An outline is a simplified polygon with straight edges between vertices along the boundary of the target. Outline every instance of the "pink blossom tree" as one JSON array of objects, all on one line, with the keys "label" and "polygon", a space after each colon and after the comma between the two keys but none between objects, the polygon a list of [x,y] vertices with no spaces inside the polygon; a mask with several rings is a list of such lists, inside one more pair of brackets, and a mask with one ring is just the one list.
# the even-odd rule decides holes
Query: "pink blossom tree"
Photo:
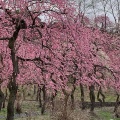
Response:
[{"label": "pink blossom tree", "polygon": [[[66,91],[70,90],[68,83],[70,82],[71,78],[75,78],[75,81],[71,83],[75,86],[78,85],[87,85],[90,90],[90,95],[91,101],[94,105],[95,100],[94,91],[94,86],[97,85],[104,87],[112,87],[118,91],[120,89],[119,70],[119,59],[120,57],[115,55],[119,55],[119,38],[112,36],[106,33],[102,33],[100,30],[87,27],[81,23],[80,17],[76,16],[76,11],[70,2],[65,1],[67,0],[36,1],[18,0],[16,1],[11,0],[7,1],[0,1],[0,29],[1,35],[0,40],[0,53],[1,57],[0,64],[0,73],[3,86],[4,85],[8,85],[10,93],[8,104],[7,113],[7,120],[14,120],[14,100],[15,102],[18,86],[19,84],[36,83],[40,85],[44,85],[45,89],[52,90],[52,91],[57,90],[61,91],[66,94]],[[106,68],[111,72],[113,77],[107,76],[103,78],[101,76],[102,72],[98,68],[100,67],[100,69]],[[107,59],[105,61],[99,56],[102,56]],[[42,22],[42,18],[44,15],[44,22]],[[95,70],[95,66],[99,67]],[[66,101],[67,103],[68,98],[67,96]],[[93,110],[94,106],[90,109]],[[51,74],[53,75],[51,79]],[[53,77],[54,81],[52,79]]]},{"label": "pink blossom tree", "polygon": [[[53,0],[49,2],[50,1],[26,1],[28,0],[16,1],[11,0],[9,1],[1,1],[0,4],[0,10],[1,14],[0,19],[1,39],[0,37],[1,43],[1,51],[3,58],[3,64],[5,64],[5,65],[2,70],[1,74],[3,77],[2,78],[5,84],[5,80],[8,80],[8,86],[10,93],[8,104],[7,113],[7,120],[13,120],[14,118],[14,103],[17,91],[19,81],[18,83],[17,79],[19,78],[20,80],[21,76],[25,78],[24,73],[22,73],[19,67],[23,67],[18,65],[19,64],[19,58],[25,57],[24,58],[24,59],[37,60],[42,58],[42,56],[44,60],[44,55],[46,55],[47,50],[43,49],[44,43],[46,44],[47,41],[43,41],[47,39],[47,35],[44,34],[47,32],[46,28],[42,31],[41,29],[45,27],[45,24],[41,22],[40,18],[39,18],[42,14],[47,13],[47,17],[51,16],[48,20],[52,18],[52,14],[50,13],[54,12],[58,14],[65,14],[65,7],[67,3],[65,0],[59,1],[55,1]],[[34,74],[33,76],[30,71],[26,74],[29,77],[28,75],[32,75],[31,78],[29,79],[35,79]],[[30,42],[29,47],[25,49],[26,45],[26,40],[29,44],[29,40]],[[56,8],[50,8],[56,4]],[[9,66],[9,71],[5,71],[8,69],[7,63]],[[36,46],[37,40],[39,45],[40,46]],[[34,64],[31,69],[32,71],[34,68]],[[43,77],[47,75],[42,74]],[[29,63],[30,66],[33,63]],[[34,43],[33,45],[30,43]],[[26,55],[26,51],[28,52]],[[28,53],[32,52],[32,54]],[[41,58],[39,57],[37,56],[41,56]],[[5,72],[4,77],[3,75]],[[35,40],[34,42],[32,41]],[[6,62],[7,64],[4,63]]]}]

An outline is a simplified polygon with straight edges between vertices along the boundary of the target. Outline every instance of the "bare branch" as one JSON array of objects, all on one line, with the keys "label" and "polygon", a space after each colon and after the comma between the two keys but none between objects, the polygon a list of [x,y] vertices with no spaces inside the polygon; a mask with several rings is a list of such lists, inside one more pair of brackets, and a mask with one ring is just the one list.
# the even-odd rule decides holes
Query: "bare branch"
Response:
[{"label": "bare branch", "polygon": [[10,40],[10,38],[6,37],[2,37],[4,38],[0,38],[0,40]]}]

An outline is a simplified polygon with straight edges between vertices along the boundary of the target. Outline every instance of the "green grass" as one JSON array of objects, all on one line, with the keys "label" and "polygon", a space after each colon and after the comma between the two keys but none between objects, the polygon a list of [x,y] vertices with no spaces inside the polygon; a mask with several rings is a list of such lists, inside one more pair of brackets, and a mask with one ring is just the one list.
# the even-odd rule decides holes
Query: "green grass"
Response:
[{"label": "green grass", "polygon": [[0,116],[6,116],[7,110],[6,108],[2,109],[0,112]]},{"label": "green grass", "polygon": [[99,112],[98,110],[98,114],[102,120],[120,120],[120,118],[114,118],[112,114],[114,114],[109,111],[105,110],[100,110]]},{"label": "green grass", "polygon": [[108,120],[112,119],[112,116],[110,112],[106,111],[100,111],[99,113],[101,118]]}]

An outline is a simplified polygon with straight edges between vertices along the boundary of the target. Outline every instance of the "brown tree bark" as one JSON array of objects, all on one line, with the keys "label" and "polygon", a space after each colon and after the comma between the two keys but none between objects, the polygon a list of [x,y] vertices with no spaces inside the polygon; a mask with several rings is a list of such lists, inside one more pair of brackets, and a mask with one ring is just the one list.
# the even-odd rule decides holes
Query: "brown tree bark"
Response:
[{"label": "brown tree bark", "polygon": [[74,97],[74,93],[76,88],[74,84],[73,86],[73,89],[71,93],[71,109],[74,109],[75,107]]},{"label": "brown tree bark", "polygon": [[7,98],[8,94],[7,91],[7,87],[5,90],[5,95],[4,100],[2,106],[2,108],[5,108],[6,106],[5,102]]},{"label": "brown tree bark", "polygon": [[22,93],[19,91],[17,91],[16,100],[16,104],[15,109],[16,107],[16,113],[20,114],[21,112],[22,114],[22,107],[21,109],[22,103]]},{"label": "brown tree bark", "polygon": [[18,64],[18,60],[15,54],[15,49],[14,45],[17,38],[20,30],[21,28],[21,24],[18,25],[18,22],[16,25],[16,29],[12,36],[9,40],[8,46],[9,46],[11,53],[11,57],[13,69],[13,72],[9,82],[8,87],[10,93],[8,102],[7,111],[7,119],[5,120],[14,120],[14,105],[16,97],[18,86],[16,83],[16,79],[18,72],[19,74]]},{"label": "brown tree bark", "polygon": [[18,87],[17,86],[15,82],[13,82],[12,78],[9,83],[8,88],[10,93],[8,102],[7,111],[7,119],[5,120],[14,120],[14,105],[16,97]]},{"label": "brown tree bark", "polygon": [[93,112],[94,111],[95,103],[95,98],[94,89],[94,85],[92,85],[89,87],[90,93],[89,92],[90,97],[91,105],[90,111]]},{"label": "brown tree bark", "polygon": [[46,100],[46,91],[45,84],[42,89],[43,93],[43,102],[41,110],[41,114],[44,114],[45,112]]},{"label": "brown tree bark", "polygon": [[34,87],[34,96],[37,92],[37,89],[35,84]]},{"label": "brown tree bark", "polygon": [[55,90],[55,94],[52,94],[51,98],[52,110],[53,112],[54,108],[54,100],[57,95],[57,90]]},{"label": "brown tree bark", "polygon": [[63,115],[63,120],[67,120],[68,119],[67,112],[67,105],[70,94],[68,93],[67,92],[65,89],[62,89],[63,93],[65,96],[64,101],[64,105],[62,113]]},{"label": "brown tree bark", "polygon": [[82,109],[82,110],[85,109],[84,96],[84,89],[82,84],[80,84],[81,97]]},{"label": "brown tree bark", "polygon": [[4,93],[2,91],[0,86],[0,110],[1,112],[3,101],[4,103]]},{"label": "brown tree bark", "polygon": [[41,96],[41,89],[42,88],[38,87],[38,97],[39,103],[39,107],[42,107],[42,103]]},{"label": "brown tree bark", "polygon": [[114,110],[115,114],[116,117],[119,118],[120,118],[120,102],[119,98],[120,100],[120,95],[118,93],[117,95],[116,102]]},{"label": "brown tree bark", "polygon": [[[105,101],[105,96],[102,91],[101,86],[98,91],[97,98],[98,102],[99,101],[101,105],[102,108],[102,106]],[[101,100],[99,96],[100,96],[101,94],[102,98]]]}]

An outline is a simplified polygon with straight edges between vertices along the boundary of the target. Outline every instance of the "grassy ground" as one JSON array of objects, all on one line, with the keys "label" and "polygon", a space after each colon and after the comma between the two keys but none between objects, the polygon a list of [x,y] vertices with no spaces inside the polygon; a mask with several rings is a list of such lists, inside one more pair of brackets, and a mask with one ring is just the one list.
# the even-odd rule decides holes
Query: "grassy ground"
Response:
[{"label": "grassy ground", "polygon": [[[56,97],[55,104],[55,109],[52,113],[51,110],[51,104],[48,103],[47,105],[47,109],[45,114],[43,115],[41,115],[40,110],[41,110],[38,106],[38,102],[34,101],[23,101],[22,106],[23,118],[21,114],[21,116],[16,116],[18,117],[14,119],[17,120],[63,120],[62,118],[63,100],[62,96],[60,94]],[[67,114],[68,112],[68,120],[116,120],[120,120],[120,118],[118,119],[115,118],[114,116],[113,109],[115,108],[111,107],[95,108],[95,109],[94,113],[90,113],[89,109],[85,109],[84,111],[81,111],[80,106],[80,93],[78,87],[75,93],[75,109],[73,110],[71,110],[70,105],[71,103],[69,99]],[[110,102],[115,101],[116,97],[114,92],[110,91],[105,93],[107,103],[108,102]],[[89,101],[89,92],[90,91],[86,90],[85,95],[85,101]],[[6,109],[2,109],[1,113],[0,111],[0,116],[6,116]],[[35,101],[35,96],[27,96],[26,98],[30,100],[30,99],[34,99]],[[0,120],[5,120],[5,118],[0,118]],[[28,117],[24,114],[27,113],[28,115]],[[97,91],[95,91],[95,94],[97,94]],[[33,113],[35,114],[32,114]]]},{"label": "grassy ground", "polygon": [[[49,106],[45,114],[43,115],[40,114],[40,108],[38,108],[38,104],[36,102],[32,101],[24,101],[23,104],[22,109],[23,107],[23,112],[25,112],[29,113],[29,114],[28,118],[27,116],[23,116],[22,118],[17,118],[14,120],[62,120],[62,108],[61,104],[62,105],[61,101],[56,101],[56,105],[57,104],[53,113],[51,113],[50,108],[49,110]],[[116,119],[114,116],[113,111],[113,107],[111,107],[95,108],[95,112],[94,113],[90,113],[89,110],[90,109],[86,109],[82,111],[81,110],[79,106],[79,102],[76,102],[75,110],[71,110],[69,106],[67,113],[68,111],[69,120],[120,120],[120,119]],[[0,116],[2,116],[6,115],[6,109],[2,109],[1,113],[0,111]],[[36,112],[35,116],[33,113],[32,118],[30,114],[32,112]],[[4,119],[0,119],[1,120],[5,120],[5,117]]]}]

